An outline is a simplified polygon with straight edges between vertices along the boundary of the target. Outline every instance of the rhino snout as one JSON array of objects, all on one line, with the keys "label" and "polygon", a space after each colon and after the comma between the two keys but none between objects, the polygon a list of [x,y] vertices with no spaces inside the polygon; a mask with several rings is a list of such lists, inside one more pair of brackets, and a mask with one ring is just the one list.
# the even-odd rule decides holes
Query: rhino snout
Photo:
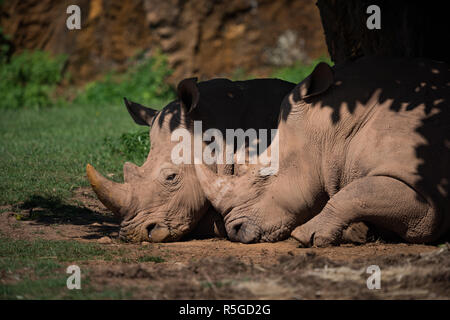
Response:
[{"label": "rhino snout", "polygon": [[230,240],[243,243],[254,243],[260,241],[260,231],[258,227],[254,224],[249,221],[243,220],[238,221],[231,222],[227,227],[227,233]]}]

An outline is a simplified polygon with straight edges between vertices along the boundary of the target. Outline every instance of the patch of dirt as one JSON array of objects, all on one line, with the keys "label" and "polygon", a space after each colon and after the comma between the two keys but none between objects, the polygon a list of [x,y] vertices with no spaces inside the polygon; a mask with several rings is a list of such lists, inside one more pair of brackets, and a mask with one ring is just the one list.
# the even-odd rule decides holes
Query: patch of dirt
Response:
[{"label": "patch of dirt", "polygon": [[[349,245],[327,248],[299,248],[297,242],[292,239],[276,243],[250,244],[233,243],[225,239],[208,239],[156,244],[130,244],[121,242],[118,238],[118,226],[111,215],[95,197],[89,189],[82,189],[76,192],[72,205],[50,203],[36,199],[31,203],[21,205],[13,211],[7,210],[0,214],[0,231],[3,236],[19,239],[51,239],[93,242],[112,250],[120,249],[127,254],[124,260],[79,262],[81,269],[85,270],[92,286],[98,291],[113,287],[129,290],[135,299],[432,299],[450,299],[450,252],[448,244],[439,246],[376,242],[358,246]],[[380,289],[369,290],[366,283],[371,274],[366,271],[370,265],[379,266],[381,273]],[[159,257],[161,262],[137,262],[129,257]]]}]

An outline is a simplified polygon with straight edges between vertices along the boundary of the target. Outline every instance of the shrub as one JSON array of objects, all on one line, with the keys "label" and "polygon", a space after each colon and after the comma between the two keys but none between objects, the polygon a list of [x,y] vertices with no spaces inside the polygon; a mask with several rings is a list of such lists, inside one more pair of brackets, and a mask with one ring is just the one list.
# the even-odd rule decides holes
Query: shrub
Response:
[{"label": "shrub", "polygon": [[297,62],[293,65],[288,67],[279,68],[273,72],[272,77],[295,83],[299,83],[309,75],[313,70],[316,65],[320,62],[325,62],[331,65],[333,64],[328,57],[320,57],[320,58],[313,60],[311,63],[307,64],[301,62]]},{"label": "shrub", "polygon": [[33,52],[25,51],[18,55],[12,56],[8,63],[5,58],[0,61],[0,93],[2,97],[0,101],[0,109],[8,108],[13,109],[24,107],[33,108],[47,107],[55,104],[55,100],[51,98],[53,91],[62,78],[62,69],[67,58],[61,55],[56,57],[51,57],[47,52],[41,51],[35,51]]},{"label": "shrub", "polygon": [[155,55],[138,63],[123,74],[119,74],[114,72],[107,74],[104,79],[92,82],[85,86],[75,99],[74,103],[86,105],[101,105],[122,103],[123,97],[128,97],[132,100],[145,105],[158,105],[171,99],[174,97],[173,89],[165,82],[166,78],[172,73],[168,67],[166,57],[160,54]]},{"label": "shrub", "polygon": [[124,156],[128,160],[140,165],[144,162],[150,150],[149,131],[148,129],[146,130],[135,131],[123,133],[120,137],[109,137],[105,138],[105,145],[111,154],[119,154]]}]

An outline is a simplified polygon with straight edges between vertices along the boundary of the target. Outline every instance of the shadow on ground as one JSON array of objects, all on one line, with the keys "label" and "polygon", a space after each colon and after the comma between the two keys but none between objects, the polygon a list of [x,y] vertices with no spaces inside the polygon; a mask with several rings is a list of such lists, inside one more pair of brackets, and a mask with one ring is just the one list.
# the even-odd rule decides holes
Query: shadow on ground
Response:
[{"label": "shadow on ground", "polygon": [[112,215],[101,208],[97,208],[89,203],[76,203],[68,203],[56,197],[47,197],[39,195],[34,195],[16,207],[20,213],[16,215],[17,219],[31,222],[35,225],[46,225],[44,226],[60,225],[89,226],[90,233],[81,237],[84,239],[97,239],[107,235],[116,234],[119,230],[118,222]]}]

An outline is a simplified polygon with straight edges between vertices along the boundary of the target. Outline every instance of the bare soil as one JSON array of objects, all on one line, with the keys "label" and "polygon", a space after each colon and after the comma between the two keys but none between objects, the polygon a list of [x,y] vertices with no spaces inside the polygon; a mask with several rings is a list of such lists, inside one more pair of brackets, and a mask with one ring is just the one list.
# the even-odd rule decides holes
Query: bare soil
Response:
[{"label": "bare soil", "polygon": [[[450,252],[448,244],[434,245],[416,245],[401,243],[386,243],[379,241],[362,245],[345,245],[327,248],[299,248],[297,242],[292,239],[276,243],[250,244],[233,243],[225,239],[188,240],[173,243],[151,244],[128,244],[118,240],[118,224],[88,188],[77,191],[72,205],[61,205],[51,208],[52,203],[22,205],[20,210],[7,210],[0,214],[0,232],[6,237],[18,239],[29,239],[68,240],[97,243],[116,252],[122,252],[124,259],[107,261],[100,260],[80,262],[81,270],[88,270],[91,285],[98,290],[114,287],[129,291],[133,299],[450,299]],[[372,265],[378,265],[381,271],[381,288],[370,290],[367,286],[367,280],[370,276],[366,269]],[[161,261],[138,262],[142,254],[157,258]],[[17,220],[18,215],[29,215],[30,219]]]}]

